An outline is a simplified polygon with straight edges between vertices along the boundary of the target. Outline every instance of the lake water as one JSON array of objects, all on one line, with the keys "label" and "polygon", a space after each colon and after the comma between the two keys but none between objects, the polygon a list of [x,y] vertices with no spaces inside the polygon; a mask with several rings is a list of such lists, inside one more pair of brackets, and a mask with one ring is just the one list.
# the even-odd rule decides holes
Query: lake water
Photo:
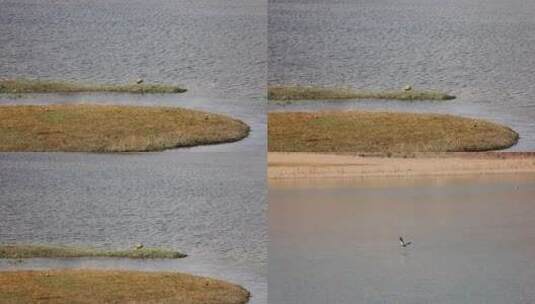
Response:
[{"label": "lake water", "polygon": [[197,95],[213,97],[264,96],[266,68],[266,2],[262,0],[156,0],[152,1],[134,0],[92,0],[88,1],[68,0],[64,1],[46,0],[0,0],[0,76],[11,77],[16,76],[104,83],[127,82],[141,77],[150,82],[180,83]]},{"label": "lake water", "polygon": [[[63,244],[117,248],[130,248],[139,241],[148,246],[163,246],[186,252],[191,256],[181,261],[145,261],[142,269],[195,269],[198,274],[210,274],[240,284],[252,291],[256,303],[265,303],[266,276],[265,265],[267,246],[265,186],[265,155],[255,152],[192,152],[177,150],[154,153],[108,154],[57,153],[0,153],[0,242],[5,243]],[[46,263],[65,267],[77,264],[50,261]],[[104,264],[120,267],[129,263]],[[132,262],[137,269],[140,262]]]},{"label": "lake water", "polygon": [[[269,204],[270,242],[268,266],[269,302],[278,304],[375,303],[535,303],[535,221],[535,175],[513,175],[410,178],[386,178],[347,180],[320,180],[304,182],[280,181],[270,182],[268,198]],[[402,248],[398,239],[400,235],[413,242],[408,248]]]},{"label": "lake water", "polygon": [[0,0],[0,77],[22,77],[102,83],[125,83],[142,77],[146,82],[177,83],[189,89],[186,94],[172,95],[77,94],[52,94],[0,97],[0,104],[90,103],[154,106],[177,106],[225,114],[242,120],[251,127],[251,134],[240,142],[148,153],[112,154],[71,153],[0,153],[0,243],[37,243],[79,245],[113,248],[129,248],[138,241],[150,246],[169,247],[189,253],[189,258],[172,261],[136,261],[117,259],[34,259],[19,263],[1,261],[0,269],[78,267],[181,271],[223,279],[242,285],[253,293],[252,303],[266,303],[267,292],[266,271],[267,241],[265,167],[266,128],[265,107],[266,59],[266,1],[220,0],[189,1],[159,0],[154,1],[106,0],[77,1],[31,0],[16,1]]},{"label": "lake water", "polygon": [[290,84],[348,86],[366,89],[385,89],[400,88],[409,83],[416,88],[441,90],[457,96],[457,100],[442,102],[405,102],[365,101],[361,102],[323,103],[317,107],[308,105],[308,109],[377,109],[449,113],[490,119],[510,126],[521,134],[520,142],[513,150],[535,150],[535,55],[535,2],[519,0],[507,1],[489,0],[364,0],[360,1],[340,0],[321,1],[317,0],[270,0],[269,7],[268,79],[271,84]]}]

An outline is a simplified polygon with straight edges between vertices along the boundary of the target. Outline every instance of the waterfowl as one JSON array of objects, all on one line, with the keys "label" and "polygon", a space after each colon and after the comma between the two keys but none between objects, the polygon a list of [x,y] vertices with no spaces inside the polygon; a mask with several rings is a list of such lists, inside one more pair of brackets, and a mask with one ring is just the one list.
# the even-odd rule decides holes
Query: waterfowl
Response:
[{"label": "waterfowl", "polygon": [[399,239],[402,247],[406,247],[410,245],[412,243],[411,241],[405,242],[403,238],[403,237],[400,236]]}]

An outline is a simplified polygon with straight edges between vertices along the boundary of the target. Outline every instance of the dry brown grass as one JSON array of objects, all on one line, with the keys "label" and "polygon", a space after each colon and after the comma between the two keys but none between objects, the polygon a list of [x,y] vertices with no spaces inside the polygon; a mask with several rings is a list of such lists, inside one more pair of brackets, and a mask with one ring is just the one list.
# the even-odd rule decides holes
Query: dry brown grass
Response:
[{"label": "dry brown grass", "polygon": [[378,99],[401,100],[448,100],[456,98],[450,95],[433,91],[409,90],[411,91],[399,90],[375,91],[355,90],[350,88],[334,87],[295,86],[270,86],[268,89],[268,99],[278,101],[305,100],[319,100],[342,99]]},{"label": "dry brown grass", "polygon": [[126,271],[67,270],[55,270],[53,271],[32,271],[0,272],[0,302],[16,304],[29,303],[53,303],[57,304],[86,303],[168,303],[190,304],[242,304],[247,302],[249,298],[249,293],[239,286],[218,280],[177,273],[138,272]]},{"label": "dry brown grass", "polygon": [[5,259],[40,258],[65,258],[88,257],[114,257],[123,258],[146,259],[173,259],[186,257],[188,255],[176,251],[159,248],[145,248],[125,250],[107,250],[88,248],[60,246],[36,245],[23,245],[16,244],[12,245],[0,245],[0,258]]},{"label": "dry brown grass", "polygon": [[108,152],[155,151],[172,148],[237,141],[248,135],[249,127],[243,122],[221,115],[178,108],[86,105],[49,105],[47,106],[0,106],[0,151],[63,151]]},{"label": "dry brown grass", "polygon": [[288,113],[280,112],[268,114],[268,150],[275,152],[379,152],[388,155],[392,153],[425,152],[483,151],[507,148],[515,144],[519,135],[510,128],[482,120],[464,118],[450,115],[352,111],[350,112],[329,112],[307,113],[296,112]]},{"label": "dry brown grass", "polygon": [[0,94],[42,93],[71,93],[94,92],[132,93],[136,94],[151,93],[182,93],[188,91],[185,89],[174,85],[156,84],[83,84],[71,82],[61,81],[35,80],[27,79],[0,79]]}]

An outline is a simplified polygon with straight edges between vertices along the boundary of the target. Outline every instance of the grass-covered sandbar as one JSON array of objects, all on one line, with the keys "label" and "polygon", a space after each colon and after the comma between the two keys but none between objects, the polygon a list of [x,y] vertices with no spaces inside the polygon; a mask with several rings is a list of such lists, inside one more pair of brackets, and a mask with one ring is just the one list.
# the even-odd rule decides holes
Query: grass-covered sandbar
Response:
[{"label": "grass-covered sandbar", "polygon": [[76,303],[148,303],[213,304],[243,304],[248,302],[250,295],[248,291],[237,285],[218,280],[179,273],[153,272],[81,270],[51,270],[49,271],[12,271],[0,272],[0,299],[6,303],[55,303],[59,304]]},{"label": "grass-covered sandbar", "polygon": [[276,101],[291,101],[308,100],[363,99],[407,100],[450,100],[456,98],[454,96],[439,92],[422,90],[415,90],[410,88],[395,90],[374,91],[370,90],[357,90],[345,87],[330,87],[308,86],[268,86],[268,99]]},{"label": "grass-covered sandbar", "polygon": [[125,250],[109,250],[89,248],[79,247],[60,246],[40,245],[30,245],[11,244],[7,245],[0,245],[0,259],[15,259],[38,258],[70,258],[93,257],[125,258],[142,259],[175,259],[187,257],[187,254],[172,250],[161,248],[137,248]]},{"label": "grass-covered sandbar", "polygon": [[180,108],[160,107],[55,104],[57,105],[26,105],[0,106],[0,152],[41,152],[46,151],[55,152],[59,151],[72,152],[117,152],[158,151],[172,148],[231,142],[242,139],[248,135],[249,127],[241,121],[222,115]]},{"label": "grass-covered sandbar", "polygon": [[44,80],[24,79],[0,79],[0,94],[15,94],[38,93],[96,93],[100,92],[121,93],[145,94],[154,93],[164,94],[181,93],[188,91],[176,85],[158,84],[133,83],[129,84],[88,84],[65,81]]},{"label": "grass-covered sandbar", "polygon": [[518,141],[519,135],[511,129],[505,126],[483,120],[439,114],[404,113],[353,111],[345,112],[276,112],[268,114],[268,148],[270,152],[376,152],[385,154],[415,152],[443,152],[484,151],[504,149],[513,145]]}]

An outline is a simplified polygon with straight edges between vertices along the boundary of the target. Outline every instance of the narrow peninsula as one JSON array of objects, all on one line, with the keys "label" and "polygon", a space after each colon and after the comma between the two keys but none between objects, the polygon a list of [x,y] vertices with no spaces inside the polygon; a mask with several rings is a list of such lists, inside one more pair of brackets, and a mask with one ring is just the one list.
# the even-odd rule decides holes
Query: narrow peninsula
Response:
[{"label": "narrow peninsula", "polygon": [[23,79],[0,79],[0,94],[17,94],[40,93],[101,93],[105,92],[114,93],[151,94],[170,94],[183,93],[188,90],[175,85],[159,84],[145,84],[142,79],[130,84],[87,84],[65,81],[45,80]]},{"label": "narrow peninsula", "polygon": [[339,87],[300,86],[270,86],[268,89],[268,99],[275,101],[323,100],[337,100],[360,99],[374,99],[397,100],[404,100],[408,101],[415,100],[448,100],[455,99],[455,96],[435,91],[415,90],[410,87],[397,90],[374,91],[368,90],[356,90],[351,88]]},{"label": "narrow peninsula", "polygon": [[92,257],[106,257],[121,258],[144,259],[175,259],[187,257],[187,254],[167,249],[159,248],[149,248],[143,247],[125,250],[108,250],[77,247],[40,245],[28,245],[13,244],[9,245],[0,245],[0,259],[14,259],[37,258],[69,258]]}]

